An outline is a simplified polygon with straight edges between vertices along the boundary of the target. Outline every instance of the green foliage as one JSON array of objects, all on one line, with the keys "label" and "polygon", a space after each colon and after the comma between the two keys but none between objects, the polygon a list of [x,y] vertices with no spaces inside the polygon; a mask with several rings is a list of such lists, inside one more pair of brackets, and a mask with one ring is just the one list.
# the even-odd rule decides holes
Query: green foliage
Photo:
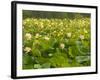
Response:
[{"label": "green foliage", "polygon": [[62,12],[64,13],[60,12],[54,12],[40,11],[35,11],[27,10],[23,10],[23,16],[24,20],[26,18],[33,18],[31,17],[36,18],[49,18],[47,19],[56,18],[61,18],[59,19],[64,18],[68,18],[72,19],[76,18],[89,17],[90,17],[90,14],[84,13],[72,13],[68,12],[66,13]]},{"label": "green foliage", "polygon": [[32,60],[32,56],[28,55],[29,54],[24,54],[23,57],[23,69],[29,69],[33,68],[33,65],[34,61]]},{"label": "green foliage", "polygon": [[[59,19],[53,18],[27,18],[23,20],[23,69],[34,69],[47,68],[51,68],[68,67],[76,67],[85,66],[89,66],[91,65],[90,45],[90,18],[84,17],[83,19],[82,14],[79,18],[77,14],[74,19],[67,18],[67,17]],[[49,12],[48,14],[50,14]]]}]

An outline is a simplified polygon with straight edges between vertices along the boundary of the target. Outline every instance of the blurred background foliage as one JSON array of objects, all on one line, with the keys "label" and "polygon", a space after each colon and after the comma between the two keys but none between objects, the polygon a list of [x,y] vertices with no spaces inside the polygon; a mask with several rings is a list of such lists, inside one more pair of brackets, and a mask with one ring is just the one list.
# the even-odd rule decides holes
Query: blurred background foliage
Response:
[{"label": "blurred background foliage", "polygon": [[55,12],[41,11],[35,11],[27,10],[23,10],[23,19],[28,18],[49,18],[47,19],[53,18],[57,18],[55,19],[60,18],[60,19],[67,18],[73,19],[77,18],[88,17],[89,19],[90,15],[91,14],[83,13],[78,13],[66,12],[68,13],[64,12]]}]

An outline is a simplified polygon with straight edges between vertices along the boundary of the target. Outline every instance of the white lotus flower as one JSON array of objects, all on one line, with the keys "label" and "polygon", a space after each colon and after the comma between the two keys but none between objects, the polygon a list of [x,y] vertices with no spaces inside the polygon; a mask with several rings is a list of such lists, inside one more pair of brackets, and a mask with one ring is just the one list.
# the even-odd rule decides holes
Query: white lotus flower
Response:
[{"label": "white lotus flower", "polygon": [[50,53],[49,55],[48,53],[48,56],[52,56],[54,55]]},{"label": "white lotus flower", "polygon": [[30,33],[26,33],[25,36],[27,40],[31,40],[32,36]]},{"label": "white lotus flower", "polygon": [[65,48],[65,44],[61,43],[60,46],[61,49],[64,49]]},{"label": "white lotus flower", "polygon": [[84,35],[80,35],[80,39],[84,40],[82,39],[84,39]]},{"label": "white lotus flower", "polygon": [[68,35],[66,36],[71,37],[72,34],[70,32],[66,34]]},{"label": "white lotus flower", "polygon": [[46,36],[44,38],[45,40],[49,40],[50,38]]},{"label": "white lotus flower", "polygon": [[29,47],[25,47],[24,51],[27,53],[29,53],[31,50],[31,48]]},{"label": "white lotus flower", "polygon": [[56,33],[56,31],[53,32]]},{"label": "white lotus flower", "polygon": [[39,38],[41,35],[37,33],[35,36],[35,38]]}]

